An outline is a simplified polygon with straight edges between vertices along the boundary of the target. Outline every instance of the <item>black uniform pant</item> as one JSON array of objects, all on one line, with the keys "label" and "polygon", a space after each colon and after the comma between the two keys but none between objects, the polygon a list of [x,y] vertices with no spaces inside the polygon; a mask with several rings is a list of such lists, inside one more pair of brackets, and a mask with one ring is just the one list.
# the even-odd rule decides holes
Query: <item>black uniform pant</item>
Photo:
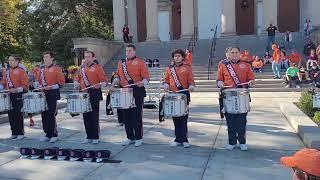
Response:
[{"label": "black uniform pant", "polygon": [[142,139],[143,133],[142,114],[143,116],[143,103],[144,99],[140,97],[141,98],[135,98],[135,101],[136,107],[129,109],[119,109],[118,112],[120,112],[118,118],[122,119],[121,120],[125,125],[126,135],[127,133],[127,138],[131,140],[138,140]]},{"label": "black uniform pant", "polygon": [[179,117],[173,117],[173,120],[175,128],[175,135],[176,137],[175,142],[181,143],[188,142],[187,136],[188,136],[187,122],[188,120],[188,113],[187,115]]},{"label": "black uniform pant", "polygon": [[23,112],[22,114],[21,110],[23,106],[22,93],[12,93],[10,94],[10,98],[12,105],[12,109],[8,111],[8,115],[12,133],[12,135],[24,135]]},{"label": "black uniform pant", "polygon": [[60,99],[60,93],[57,91],[50,90],[52,91],[47,91],[45,92],[47,104],[48,109],[47,110],[42,112],[41,115],[43,127],[43,129],[45,133],[48,138],[56,137],[58,136],[56,120],[57,108],[57,100]]},{"label": "black uniform pant", "polygon": [[124,123],[124,120],[127,119],[128,119],[128,113],[124,113],[126,112],[120,109],[117,109],[117,111],[118,123]]},{"label": "black uniform pant", "polygon": [[235,145],[237,144],[237,140],[240,144],[246,144],[246,133],[247,113],[237,114],[232,114],[226,113],[225,115],[228,128],[228,132],[229,144],[231,145]]},{"label": "black uniform pant", "polygon": [[99,123],[99,111],[100,99],[93,95],[90,95],[90,101],[92,109],[92,111],[87,113],[83,113],[84,125],[86,130],[87,138],[88,139],[99,139],[100,128]]}]

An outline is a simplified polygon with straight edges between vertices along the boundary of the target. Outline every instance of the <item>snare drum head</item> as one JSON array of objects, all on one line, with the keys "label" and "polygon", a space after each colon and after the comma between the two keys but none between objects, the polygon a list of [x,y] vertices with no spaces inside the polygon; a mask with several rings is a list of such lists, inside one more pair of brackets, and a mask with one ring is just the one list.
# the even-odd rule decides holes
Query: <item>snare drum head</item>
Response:
[{"label": "snare drum head", "polygon": [[187,99],[187,96],[184,94],[179,93],[175,94],[171,93],[173,94],[169,94],[165,95],[164,99],[172,100],[175,99],[179,99],[183,100]]},{"label": "snare drum head", "polygon": [[74,99],[85,98],[89,97],[89,94],[87,93],[73,93],[71,94],[70,94],[66,97],[69,99]]},{"label": "snare drum head", "polygon": [[40,92],[31,92],[29,93],[23,94],[23,98],[27,99],[34,98],[43,98],[45,96],[44,93]]},{"label": "snare drum head", "polygon": [[227,88],[229,89],[225,89],[221,92],[224,94],[227,95],[245,95],[249,94],[249,90],[246,88]]},{"label": "snare drum head", "polygon": [[0,97],[3,98],[7,98],[8,97],[8,93],[0,93]]}]

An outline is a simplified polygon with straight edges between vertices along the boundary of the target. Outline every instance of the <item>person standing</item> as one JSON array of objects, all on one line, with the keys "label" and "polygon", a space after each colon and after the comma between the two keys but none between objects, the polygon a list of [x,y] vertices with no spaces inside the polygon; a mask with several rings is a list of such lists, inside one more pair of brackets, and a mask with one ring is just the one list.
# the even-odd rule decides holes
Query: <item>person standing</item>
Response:
[{"label": "person standing", "polygon": [[298,64],[293,63],[291,66],[291,67],[288,68],[286,72],[286,80],[287,84],[286,88],[292,88],[290,87],[296,88],[300,88],[299,83],[299,79],[302,79],[300,78],[299,77],[299,69],[297,65]]},{"label": "person standing", "polygon": [[41,115],[44,133],[45,133],[45,136],[40,138],[40,141],[46,141],[50,140],[51,144],[58,140],[58,136],[56,120],[57,108],[57,101],[60,100],[60,87],[65,84],[65,80],[64,75],[61,68],[53,63],[54,59],[54,53],[49,51],[43,53],[43,57],[44,63],[40,68],[39,72],[36,76],[35,88],[43,88],[45,95],[48,109],[42,112]]},{"label": "person standing", "polygon": [[91,51],[87,51],[84,53],[85,59],[84,65],[80,66],[78,77],[74,80],[74,84],[75,88],[79,88],[84,89],[90,87],[87,91],[90,97],[90,103],[93,111],[87,113],[83,113],[84,124],[86,130],[87,138],[82,142],[83,144],[88,143],[99,144],[99,134],[100,130],[99,123],[99,113],[100,101],[103,100],[101,87],[107,87],[107,78],[103,69],[99,64],[94,63],[95,54]]},{"label": "person standing", "polygon": [[293,39],[292,34],[288,29],[285,36],[285,40],[287,45],[287,49],[291,49],[292,48],[292,44],[291,46]]},{"label": "person standing", "polygon": [[312,28],[311,20],[310,19],[306,19],[304,27],[305,33],[306,36],[309,37],[310,37],[311,32]]},{"label": "person standing", "polygon": [[125,24],[122,31],[123,33],[123,39],[125,43],[129,43],[130,39],[129,38],[130,31],[129,33],[129,27]]},{"label": "person standing", "polygon": [[274,45],[276,32],[278,30],[277,27],[272,24],[270,24],[268,28],[266,30],[268,33],[268,39],[266,51],[268,51],[269,53],[270,48],[272,45],[273,43]]},{"label": "person standing", "polygon": [[[236,47],[226,48],[226,59],[219,62],[218,68],[217,79],[216,83],[217,87],[223,89],[232,87],[233,88],[248,88],[254,86],[254,74],[251,68],[250,64],[240,61],[240,49]],[[246,131],[247,117],[247,113],[234,114],[224,113],[227,122],[228,130],[228,135],[229,143],[227,147],[228,150],[233,150],[238,142],[240,143],[240,150],[246,151],[248,148],[246,144]],[[247,85],[242,85],[242,83],[247,83]]]},{"label": "person standing", "polygon": [[12,54],[9,58],[9,65],[10,67],[6,69],[3,73],[3,77],[4,77],[1,81],[0,85],[0,89],[4,88],[9,92],[12,109],[8,111],[9,122],[11,127],[12,135],[9,139],[16,139],[20,140],[24,138],[24,125],[23,120],[24,120],[22,111],[21,110],[23,106],[23,102],[22,97],[23,93],[26,93],[28,89],[29,83],[28,77],[26,72],[23,68],[19,67],[19,64],[22,59],[19,55]]},{"label": "person standing", "polygon": [[125,87],[129,85],[133,90],[133,95],[135,99],[135,107],[128,109],[121,109],[120,112],[123,116],[117,118],[125,117],[128,119],[122,119],[121,122],[124,122],[127,138],[128,139],[121,144],[124,146],[134,143],[137,147],[142,145],[143,141],[143,125],[142,121],[143,109],[144,97],[146,97],[146,93],[145,86],[148,85],[149,79],[149,74],[148,70],[144,61],[136,56],[136,48],[133,44],[126,45],[126,59],[119,60],[117,72],[118,78],[115,78],[113,82],[113,86],[120,85],[121,88]]},{"label": "person standing", "polygon": [[280,76],[280,71],[281,67],[280,60],[281,53],[276,44],[273,44],[272,46],[272,50],[274,51],[273,55],[272,68],[274,75],[275,76],[274,79],[278,79],[282,78]]},{"label": "person standing", "polygon": [[[186,55],[182,49],[173,50],[171,55],[173,59],[173,64],[166,68],[165,76],[164,81],[163,87],[165,91],[172,91],[175,93],[180,90],[186,90],[179,93],[185,94],[187,97],[187,102],[188,106],[191,99],[190,92],[194,91],[195,84],[191,65],[186,61]],[[175,134],[176,138],[171,144],[172,148],[182,144],[184,148],[190,147],[187,136],[188,132],[187,127],[188,118],[188,114],[180,117],[173,117],[173,119],[175,130]]]},{"label": "person standing", "polygon": [[191,66],[192,68],[193,55],[191,50],[190,49],[186,49],[185,57],[186,56],[185,58],[188,64],[189,63]]}]

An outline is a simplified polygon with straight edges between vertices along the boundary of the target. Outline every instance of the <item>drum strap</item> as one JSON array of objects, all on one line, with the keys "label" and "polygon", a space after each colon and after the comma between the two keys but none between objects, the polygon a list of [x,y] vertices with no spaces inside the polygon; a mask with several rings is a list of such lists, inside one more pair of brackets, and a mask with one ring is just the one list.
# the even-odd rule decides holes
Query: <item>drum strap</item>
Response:
[{"label": "drum strap", "polygon": [[123,73],[125,77],[128,82],[128,84],[134,84],[134,82],[130,76],[127,70],[126,61],[126,59],[122,59],[122,67]]},{"label": "drum strap", "polygon": [[45,73],[44,75],[45,67],[42,67],[40,71],[40,78],[42,86],[47,86],[48,85],[45,79]]},{"label": "drum strap", "polygon": [[183,90],[184,89],[180,82],[180,81],[176,73],[175,67],[174,66],[170,66],[169,70],[170,70],[172,76],[176,86],[179,90]]},{"label": "drum strap", "polygon": [[225,65],[229,73],[237,87],[240,86],[241,82],[239,79],[239,78],[233,67],[231,63],[225,59],[224,62]]},{"label": "drum strap", "polygon": [[81,72],[82,78],[86,87],[92,86],[91,85],[87,76],[85,72],[85,67],[83,64],[81,67]]},{"label": "drum strap", "polygon": [[6,75],[7,84],[8,88],[12,89],[10,88],[14,88],[14,85],[10,77],[10,69],[7,69],[6,74]]}]

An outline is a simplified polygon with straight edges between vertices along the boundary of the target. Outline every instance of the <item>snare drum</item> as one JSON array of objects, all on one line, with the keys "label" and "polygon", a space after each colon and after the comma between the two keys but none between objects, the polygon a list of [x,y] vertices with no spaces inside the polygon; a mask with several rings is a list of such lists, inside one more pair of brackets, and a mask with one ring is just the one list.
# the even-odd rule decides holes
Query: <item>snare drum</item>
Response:
[{"label": "snare drum", "polygon": [[245,88],[229,88],[231,89],[226,89],[222,91],[223,97],[223,103],[224,107],[223,108],[223,112],[233,114],[237,114],[246,113],[250,111],[250,101],[249,90]]},{"label": "snare drum", "polygon": [[71,114],[77,114],[91,112],[92,110],[91,104],[90,101],[90,97],[88,93],[72,93],[67,96],[67,105],[66,112],[70,113]]},{"label": "snare drum", "polygon": [[25,94],[24,93],[22,97],[23,99],[23,105],[22,112],[29,113],[40,113],[46,110],[47,110],[47,106],[45,94],[42,92],[29,92]]},{"label": "snare drum", "polygon": [[320,94],[318,93],[316,94],[314,94],[313,97],[313,108],[320,108]]},{"label": "snare drum", "polygon": [[135,107],[135,100],[133,96],[133,89],[131,88],[119,88],[113,90],[110,95],[110,103],[112,108],[119,109],[129,109]]},{"label": "snare drum", "polygon": [[0,112],[4,112],[12,109],[11,105],[10,96],[8,93],[0,93]]},{"label": "snare drum", "polygon": [[164,117],[179,117],[184,116],[188,114],[188,110],[187,97],[185,94],[181,94],[179,93],[177,94],[168,94],[164,96],[163,105],[163,111]]}]

